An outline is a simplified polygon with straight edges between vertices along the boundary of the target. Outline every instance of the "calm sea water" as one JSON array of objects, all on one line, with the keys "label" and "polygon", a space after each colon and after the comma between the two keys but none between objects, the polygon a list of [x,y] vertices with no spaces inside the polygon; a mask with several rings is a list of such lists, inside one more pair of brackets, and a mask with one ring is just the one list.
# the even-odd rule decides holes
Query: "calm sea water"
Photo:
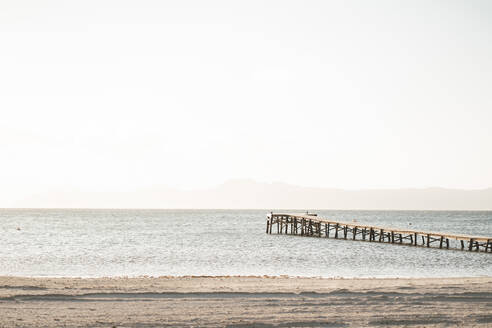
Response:
[{"label": "calm sea water", "polygon": [[[217,275],[280,275],[336,277],[427,277],[492,276],[492,254],[462,252],[398,246],[383,244],[265,234],[266,210],[23,210],[5,209],[0,211],[0,275],[31,276],[97,277],[106,276]],[[359,222],[376,225],[407,228],[426,230],[492,236],[492,212],[379,211],[315,211],[321,216],[347,222],[355,219]]]}]

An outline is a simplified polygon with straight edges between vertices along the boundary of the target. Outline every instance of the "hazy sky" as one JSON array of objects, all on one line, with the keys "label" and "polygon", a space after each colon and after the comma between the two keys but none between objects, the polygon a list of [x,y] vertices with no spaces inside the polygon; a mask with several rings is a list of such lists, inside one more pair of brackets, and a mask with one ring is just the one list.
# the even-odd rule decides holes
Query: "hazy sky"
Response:
[{"label": "hazy sky", "polygon": [[0,198],[9,201],[37,192],[60,189],[125,191],[151,187],[205,188],[233,178],[250,178],[265,182],[276,181],[308,186],[348,188],[452,187],[457,188],[483,188],[492,186],[492,1],[100,1],[1,1],[0,6]]}]

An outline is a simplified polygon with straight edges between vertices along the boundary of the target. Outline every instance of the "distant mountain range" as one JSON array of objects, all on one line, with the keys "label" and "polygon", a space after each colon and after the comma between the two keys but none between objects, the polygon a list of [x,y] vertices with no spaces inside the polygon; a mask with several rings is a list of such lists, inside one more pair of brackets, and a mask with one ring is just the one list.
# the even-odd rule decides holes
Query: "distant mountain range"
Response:
[{"label": "distant mountain range", "polygon": [[436,188],[408,189],[341,190],[337,189],[303,187],[280,183],[261,183],[250,180],[231,180],[214,188],[203,190],[188,191],[165,188],[159,188],[129,192],[89,192],[67,191],[53,192],[36,195],[15,203],[11,207],[58,208],[178,208],[187,209],[191,208],[208,209],[348,209],[431,210],[492,210],[492,188],[480,190],[467,190]]}]

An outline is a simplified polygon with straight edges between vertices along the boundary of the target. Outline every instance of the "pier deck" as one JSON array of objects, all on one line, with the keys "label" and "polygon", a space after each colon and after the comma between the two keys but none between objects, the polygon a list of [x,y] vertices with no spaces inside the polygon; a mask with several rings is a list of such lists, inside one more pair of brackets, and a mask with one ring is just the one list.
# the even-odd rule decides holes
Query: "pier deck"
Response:
[{"label": "pier deck", "polygon": [[[407,245],[409,246],[436,247],[442,249],[456,249],[480,252],[492,253],[492,237],[475,236],[423,231],[407,229],[398,229],[386,227],[380,227],[355,223],[347,223],[320,218],[315,214],[301,214],[271,213],[267,215],[266,232],[270,234],[274,231],[278,234],[287,234],[314,237],[318,237],[348,239],[371,242],[378,242]],[[276,225],[276,229],[272,228]]]}]

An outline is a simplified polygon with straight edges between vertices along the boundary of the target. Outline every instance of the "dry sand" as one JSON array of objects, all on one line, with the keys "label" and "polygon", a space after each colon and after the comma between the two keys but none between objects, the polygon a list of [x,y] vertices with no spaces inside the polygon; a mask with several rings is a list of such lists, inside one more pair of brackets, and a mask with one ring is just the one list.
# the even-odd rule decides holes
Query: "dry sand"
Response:
[{"label": "dry sand", "polygon": [[270,277],[187,277],[78,279],[74,278],[34,278],[0,277],[0,327],[364,327],[368,326],[427,327],[492,327],[492,277],[480,278],[411,279],[337,279]]}]

